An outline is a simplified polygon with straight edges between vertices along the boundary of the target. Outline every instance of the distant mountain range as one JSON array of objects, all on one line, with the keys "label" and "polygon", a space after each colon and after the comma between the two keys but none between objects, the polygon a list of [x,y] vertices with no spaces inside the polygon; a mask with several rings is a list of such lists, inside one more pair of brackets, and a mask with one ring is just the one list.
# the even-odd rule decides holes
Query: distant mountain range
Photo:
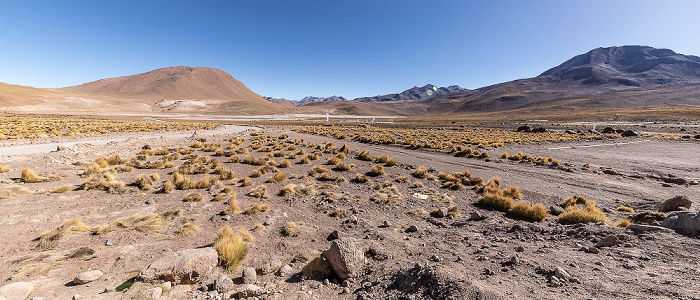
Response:
[{"label": "distant mountain range", "polygon": [[516,111],[520,113],[527,111],[542,113],[557,111],[575,112],[598,109],[650,106],[700,106],[700,57],[680,54],[668,49],[661,49],[644,46],[622,46],[595,49],[567,60],[535,77],[515,80],[470,90],[457,86],[439,87],[429,84],[422,87],[415,86],[403,92],[348,100],[342,96],[320,97],[309,97],[296,101],[259,96],[229,74],[216,68],[182,66],[163,68],[140,74],[99,80],[75,86],[58,89],[41,89],[0,83],[0,108],[7,111],[34,112],[109,113],[152,113],[165,112],[236,115],[241,114],[271,114],[288,112],[303,113],[372,114],[403,115],[407,116],[454,115]]}]

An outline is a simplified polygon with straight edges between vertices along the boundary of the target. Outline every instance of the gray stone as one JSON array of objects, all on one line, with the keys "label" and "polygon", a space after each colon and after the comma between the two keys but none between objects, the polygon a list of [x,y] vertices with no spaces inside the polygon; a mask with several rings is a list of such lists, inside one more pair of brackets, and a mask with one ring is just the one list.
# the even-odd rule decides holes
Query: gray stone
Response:
[{"label": "gray stone", "polygon": [[239,299],[241,299],[260,296],[266,293],[267,291],[262,287],[256,285],[250,284],[246,284],[244,285],[239,287],[235,289],[233,295]]},{"label": "gray stone", "polygon": [[598,248],[594,247],[589,247],[584,250],[589,253],[596,254],[600,253],[600,250]]},{"label": "gray stone", "polygon": [[332,241],[340,238],[340,234],[338,230],[334,230],[334,231],[330,233],[326,239],[329,241]]},{"label": "gray stone", "polygon": [[435,212],[435,216],[441,218],[446,217],[448,212],[448,208],[446,207],[441,207]]},{"label": "gray stone", "polygon": [[550,205],[550,210],[551,214],[557,216],[564,213],[565,211],[565,209],[558,205],[552,205],[551,207]]},{"label": "gray stone", "polygon": [[214,282],[214,289],[220,293],[226,293],[234,288],[234,284],[232,280],[228,276],[221,274],[223,275],[218,276]]},{"label": "gray stone", "polygon": [[470,217],[469,220],[475,221],[479,221],[484,219],[487,217],[475,211],[470,213]]},{"label": "gray stone", "polygon": [[152,282],[156,280],[170,281],[176,284],[188,284],[197,283],[214,269],[218,263],[218,256],[217,251],[210,247],[195,249],[188,249],[175,252],[169,253],[161,257],[140,271],[136,279],[137,281]]},{"label": "gray stone", "polygon": [[250,267],[248,267],[244,269],[242,273],[243,281],[246,284],[252,284],[256,282],[257,280],[257,274],[254,268]]},{"label": "gray stone", "polygon": [[673,232],[673,230],[664,227],[658,226],[647,225],[639,224],[632,224],[627,227],[627,229],[631,230],[635,233],[640,234],[638,233],[649,232],[659,231],[666,232]]},{"label": "gray stone", "polygon": [[155,287],[148,290],[148,296],[152,299],[160,299],[163,293],[163,289],[160,287]]},{"label": "gray stone", "polygon": [[678,212],[672,213],[662,222],[662,226],[672,229],[678,232],[694,236],[700,232],[700,212],[689,212],[685,211],[683,212]]},{"label": "gray stone", "polygon": [[411,225],[404,231],[409,233],[412,232],[417,232],[418,230],[417,226],[415,225]]},{"label": "gray stone", "polygon": [[103,272],[99,270],[93,270],[85,272],[79,274],[74,278],[73,282],[76,284],[83,284],[91,282],[96,280],[103,276]]},{"label": "gray stone", "polygon": [[325,250],[321,255],[330,263],[335,274],[339,279],[344,280],[353,277],[358,274],[358,273],[364,264],[365,260],[364,252],[363,251],[354,238],[347,237],[334,241],[331,245],[329,249]]},{"label": "gray stone", "polygon": [[105,242],[105,245],[108,246],[112,246],[113,244],[112,240],[111,239],[107,239]]},{"label": "gray stone", "polygon": [[568,272],[566,272],[563,268],[559,267],[556,267],[554,272],[554,276],[564,281],[568,281],[571,277]]},{"label": "gray stone", "polygon": [[34,284],[30,282],[14,282],[0,287],[0,299],[26,299],[29,295],[34,289]]},{"label": "gray stone", "polygon": [[282,266],[279,270],[279,275],[282,276],[288,275],[292,273],[293,270],[292,267],[287,264],[287,265]]},{"label": "gray stone", "polygon": [[662,212],[668,212],[673,211],[686,210],[690,209],[692,203],[687,196],[682,195],[678,195],[665,201],[659,206],[658,210]]},{"label": "gray stone", "polygon": [[610,247],[615,246],[621,243],[622,243],[622,239],[618,238],[620,237],[616,235],[608,235],[600,240],[596,245],[598,247]]}]

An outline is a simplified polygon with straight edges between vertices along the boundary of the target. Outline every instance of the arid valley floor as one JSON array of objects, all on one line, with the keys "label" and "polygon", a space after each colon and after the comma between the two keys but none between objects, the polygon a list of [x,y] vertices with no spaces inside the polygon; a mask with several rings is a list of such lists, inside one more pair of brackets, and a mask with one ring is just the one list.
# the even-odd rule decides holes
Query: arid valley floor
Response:
[{"label": "arid valley floor", "polygon": [[[647,133],[625,137],[618,133],[587,133],[584,127],[565,133],[566,126],[550,126],[547,132],[516,132],[517,124],[493,128],[454,124],[392,126],[377,124],[352,125],[309,121],[297,124],[252,124],[221,134],[205,129],[107,134],[116,141],[100,145],[79,142],[107,137],[82,134],[69,137],[48,137],[0,141],[1,146],[52,143],[64,144],[56,152],[0,156],[0,165],[10,170],[0,174],[0,276],[5,283],[29,282],[34,286],[29,296],[47,299],[225,299],[234,298],[275,299],[700,299],[700,263],[697,233],[658,226],[670,212],[657,213],[665,200],[684,195],[692,206],[678,209],[693,212],[699,208],[700,144],[698,128],[665,127],[666,135]],[[226,224],[236,233],[227,233],[249,249],[228,271],[224,262],[187,282],[182,269],[175,275],[143,280],[148,265],[164,256],[172,260],[183,249],[210,249]],[[541,203],[548,214],[539,222],[510,208],[493,208],[484,197],[532,204]],[[603,213],[603,220],[568,225],[563,216],[573,210]],[[345,271],[323,251],[339,247]],[[102,275],[76,284],[76,275],[96,269]],[[30,184],[25,168],[38,173],[38,182]],[[589,200],[567,205],[565,199],[579,195]],[[561,206],[571,206],[560,216],[553,214]]]}]

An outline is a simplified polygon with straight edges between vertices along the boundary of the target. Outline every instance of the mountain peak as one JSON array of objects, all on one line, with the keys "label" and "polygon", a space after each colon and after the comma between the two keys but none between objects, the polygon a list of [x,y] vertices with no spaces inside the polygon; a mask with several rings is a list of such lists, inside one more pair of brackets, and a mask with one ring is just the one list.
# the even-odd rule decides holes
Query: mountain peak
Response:
[{"label": "mountain peak", "polygon": [[557,81],[574,81],[589,85],[594,84],[614,84],[628,86],[645,86],[657,84],[692,82],[700,80],[700,57],[680,54],[668,49],[661,49],[645,46],[632,45],[630,46],[604,47],[597,48],[576,56],[559,65],[544,72],[539,77],[548,77]]}]

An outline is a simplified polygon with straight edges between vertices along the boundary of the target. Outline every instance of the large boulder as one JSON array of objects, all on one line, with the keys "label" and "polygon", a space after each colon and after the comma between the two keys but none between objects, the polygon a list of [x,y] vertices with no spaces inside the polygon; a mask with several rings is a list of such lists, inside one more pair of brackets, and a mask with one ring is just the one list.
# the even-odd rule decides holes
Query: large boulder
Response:
[{"label": "large boulder", "polygon": [[354,238],[346,237],[334,241],[331,245],[329,249],[325,250],[322,255],[330,264],[335,274],[339,279],[344,280],[356,276],[365,263],[365,257],[363,251]]},{"label": "large boulder", "polygon": [[83,284],[91,282],[96,280],[103,276],[103,272],[99,270],[90,270],[92,271],[87,271],[79,274],[74,278],[73,282],[76,284]]},{"label": "large boulder", "polygon": [[700,212],[692,212],[684,211],[682,212],[676,212],[672,213],[662,222],[662,226],[675,230],[677,232],[693,236],[699,235],[697,234],[700,233]]},{"label": "large boulder", "polygon": [[691,207],[692,203],[687,196],[682,195],[678,195],[665,201],[659,206],[658,210],[662,212],[666,212],[683,210],[687,210]]},{"label": "large boulder", "polygon": [[218,262],[218,254],[212,247],[206,247],[208,248],[188,249],[168,254],[158,259],[140,271],[136,279],[137,281],[152,282],[156,280],[170,281],[175,284],[190,284],[197,283],[203,277],[210,273],[216,266]]},{"label": "large boulder", "polygon": [[11,300],[19,299],[23,300],[27,299],[30,294],[34,289],[34,284],[30,282],[14,282],[1,287],[0,288],[0,299],[4,299]]}]

